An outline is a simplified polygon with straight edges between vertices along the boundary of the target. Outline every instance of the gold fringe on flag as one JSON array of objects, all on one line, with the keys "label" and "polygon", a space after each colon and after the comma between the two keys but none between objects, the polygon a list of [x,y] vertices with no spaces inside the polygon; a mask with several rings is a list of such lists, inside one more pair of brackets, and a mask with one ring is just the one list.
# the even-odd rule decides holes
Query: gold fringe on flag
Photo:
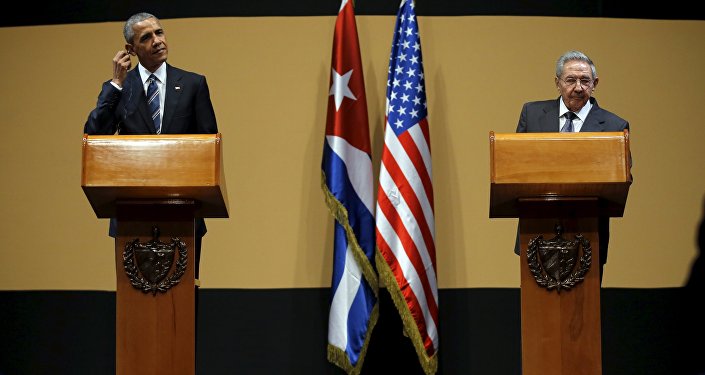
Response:
[{"label": "gold fringe on flag", "polygon": [[374,306],[368,322],[367,334],[356,365],[352,366],[346,353],[346,352],[335,346],[328,344],[327,349],[327,357],[328,361],[343,369],[349,375],[359,375],[362,368],[371,337],[371,333],[377,322],[379,313],[378,302],[376,302]]},{"label": "gold fringe on flag", "polygon": [[379,285],[376,273],[371,263],[360,246],[353,230],[349,223],[348,214],[347,210],[342,203],[337,200],[329,190],[326,184],[326,177],[325,172],[321,171],[321,186],[325,196],[326,203],[331,213],[340,224],[344,227],[348,243],[353,250],[354,257],[361,269],[363,274],[370,285],[376,297],[378,296]]},{"label": "gold fringe on flag", "polygon": [[418,327],[409,309],[405,299],[390,268],[379,249],[377,247],[376,256],[376,266],[383,284],[385,284],[388,291],[401,317],[403,324],[405,333],[411,340],[419,359],[422,368],[427,375],[434,375],[437,371],[438,363],[437,350],[433,355],[429,357],[424,346]]}]

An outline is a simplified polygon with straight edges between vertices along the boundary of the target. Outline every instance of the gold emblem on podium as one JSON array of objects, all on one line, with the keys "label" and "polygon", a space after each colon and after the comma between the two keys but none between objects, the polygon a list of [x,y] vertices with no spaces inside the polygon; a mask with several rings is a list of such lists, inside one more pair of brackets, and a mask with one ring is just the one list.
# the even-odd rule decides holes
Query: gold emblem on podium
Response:
[{"label": "gold emblem on podium", "polygon": [[[151,293],[155,296],[157,292],[165,293],[169,289],[179,283],[181,277],[185,272],[187,265],[187,248],[184,242],[177,238],[172,238],[169,244],[159,241],[160,229],[154,225],[153,230],[153,239],[142,244],[137,238],[127,243],[123,255],[123,263],[125,272],[133,287],[145,293]],[[175,256],[178,251],[178,256],[175,267],[173,267]]]},{"label": "gold emblem on podium", "polygon": [[570,289],[583,280],[591,265],[592,257],[590,242],[581,234],[575,234],[575,240],[568,240],[562,237],[563,229],[561,225],[555,225],[556,236],[551,239],[546,240],[540,235],[530,240],[528,245],[527,254],[528,266],[538,285],[549,290],[555,290],[560,293],[561,289]]}]

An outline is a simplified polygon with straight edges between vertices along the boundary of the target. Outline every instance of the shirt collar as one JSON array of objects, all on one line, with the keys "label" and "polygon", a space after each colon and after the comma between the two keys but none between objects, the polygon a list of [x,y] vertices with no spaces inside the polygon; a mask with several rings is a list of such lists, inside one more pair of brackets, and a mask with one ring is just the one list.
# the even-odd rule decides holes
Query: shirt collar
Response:
[{"label": "shirt collar", "polygon": [[[584,106],[579,111],[575,113],[577,116],[579,120],[584,121],[592,107],[592,103],[589,99]],[[565,115],[569,111],[567,107],[561,98],[560,100],[559,98],[559,117],[561,117]]]},{"label": "shirt collar", "polygon": [[150,72],[140,64],[138,64],[138,69],[143,84],[145,84],[151,74],[154,74],[161,84],[166,82],[166,63],[162,63],[162,65],[153,73]]}]

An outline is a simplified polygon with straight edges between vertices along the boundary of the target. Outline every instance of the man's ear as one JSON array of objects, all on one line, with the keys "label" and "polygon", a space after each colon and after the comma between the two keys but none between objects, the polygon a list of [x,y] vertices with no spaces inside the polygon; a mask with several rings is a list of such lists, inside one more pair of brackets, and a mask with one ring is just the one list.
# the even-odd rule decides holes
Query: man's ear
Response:
[{"label": "man's ear", "polygon": [[127,53],[133,56],[137,55],[135,53],[132,45],[128,43],[125,44],[125,49]]}]

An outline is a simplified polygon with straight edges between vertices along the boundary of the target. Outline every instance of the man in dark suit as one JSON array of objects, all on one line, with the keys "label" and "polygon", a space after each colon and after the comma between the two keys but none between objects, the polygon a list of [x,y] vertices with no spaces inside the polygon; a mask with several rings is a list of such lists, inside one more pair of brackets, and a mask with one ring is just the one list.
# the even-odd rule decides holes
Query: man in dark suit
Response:
[{"label": "man in dark suit", "polygon": [[[97,106],[90,113],[84,127],[84,133],[92,135],[133,134],[213,134],[218,132],[214,110],[211,101],[206,78],[202,75],[182,70],[167,64],[168,48],[165,32],[157,18],[150,13],[139,13],[130,17],[124,25],[123,32],[126,43],[124,49],[117,52],[112,62],[113,69],[112,79],[103,83],[97,102]],[[201,241],[207,230],[203,219],[197,219],[195,231],[195,277],[198,278]],[[109,234],[114,238],[117,233],[117,222],[111,218]],[[131,56],[137,56],[139,64],[131,70]],[[150,89],[152,85],[149,103],[147,95]]]},{"label": "man in dark suit", "polygon": [[[629,123],[618,116],[600,107],[593,95],[599,80],[594,63],[588,56],[578,51],[568,51],[557,60],[555,84],[561,97],[552,100],[529,102],[523,105],[516,133],[535,132],[617,132],[629,129]],[[609,239],[609,217],[600,217],[598,225],[600,245],[600,279],[602,279],[603,268],[607,258],[607,251]],[[514,251],[519,254],[520,250],[519,233]]]}]

